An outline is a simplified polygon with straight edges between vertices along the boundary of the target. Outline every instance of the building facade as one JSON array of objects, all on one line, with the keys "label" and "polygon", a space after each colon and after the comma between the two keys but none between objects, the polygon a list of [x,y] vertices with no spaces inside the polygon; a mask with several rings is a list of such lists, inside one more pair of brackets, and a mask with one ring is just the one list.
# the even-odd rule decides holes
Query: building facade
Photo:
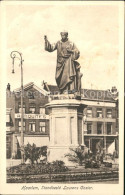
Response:
[{"label": "building facade", "polygon": [[[39,147],[43,146],[48,145],[49,139],[49,117],[46,110],[45,111],[45,106],[48,102],[48,92],[41,88],[41,89],[32,82],[24,86],[23,97],[23,119],[24,141],[24,145],[28,144],[26,143],[35,144]],[[8,83],[7,90],[7,120],[7,124],[6,122],[7,128],[7,158],[20,158],[21,131],[21,93],[20,88],[17,89],[12,92],[10,90],[10,86]]]},{"label": "building facade", "polygon": [[[107,91],[91,90],[87,90],[88,95],[83,97],[84,102],[87,106],[84,111],[85,120],[84,121],[84,143],[91,152],[96,153],[101,149],[106,153],[104,154],[108,153],[112,154],[116,151],[118,155],[118,137],[119,131],[118,133],[117,108],[117,102],[114,98],[113,94]],[[90,95],[93,93],[93,96]]]},{"label": "building facade", "polygon": [[[95,153],[101,148],[106,153],[112,153],[116,150],[118,154],[118,129],[119,131],[118,124],[118,95],[113,96],[113,93],[110,91],[91,90],[85,89],[81,91],[82,97],[81,102],[87,106],[84,110],[83,114],[84,120],[83,128],[84,144],[91,152]],[[57,86],[47,85],[47,83],[43,83],[43,87],[38,87],[32,82],[24,86],[23,97],[23,115],[24,119],[23,123],[24,133],[24,146],[28,143],[32,144],[35,143],[37,147],[48,146],[49,142],[49,119],[48,110],[45,109],[45,106],[49,101],[51,95],[54,95],[59,93]],[[12,92],[11,92],[9,83],[7,86],[7,95],[6,112],[7,120],[6,124],[7,128],[6,130],[7,158],[21,158],[20,149],[21,119],[21,106],[20,87]]]}]

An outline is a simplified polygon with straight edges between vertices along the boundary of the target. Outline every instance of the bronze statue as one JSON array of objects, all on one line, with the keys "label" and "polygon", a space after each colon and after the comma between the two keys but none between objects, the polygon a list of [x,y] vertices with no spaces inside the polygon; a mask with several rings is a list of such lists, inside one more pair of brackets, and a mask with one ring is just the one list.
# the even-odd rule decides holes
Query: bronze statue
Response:
[{"label": "bronze statue", "polygon": [[80,95],[81,83],[81,79],[82,75],[80,72],[80,65],[76,60],[79,58],[80,54],[80,53],[75,44],[68,40],[68,32],[61,32],[61,40],[54,44],[50,44],[50,43],[47,38],[47,36],[44,36],[45,42],[45,50],[49,52],[52,52],[57,49],[57,61],[56,74],[55,78],[59,89],[61,94],[65,92],[63,91],[68,91],[68,93],[73,93],[78,92]]}]

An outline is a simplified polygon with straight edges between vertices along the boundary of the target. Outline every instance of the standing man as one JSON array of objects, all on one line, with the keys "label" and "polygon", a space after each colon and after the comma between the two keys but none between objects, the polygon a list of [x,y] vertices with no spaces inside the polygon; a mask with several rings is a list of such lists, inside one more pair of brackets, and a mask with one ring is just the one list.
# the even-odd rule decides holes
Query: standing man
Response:
[{"label": "standing man", "polygon": [[80,54],[79,50],[76,48],[75,44],[68,40],[68,32],[61,32],[61,40],[54,44],[49,44],[51,43],[47,40],[47,36],[44,36],[45,42],[45,50],[49,52],[52,52],[57,49],[57,61],[56,74],[55,78],[59,89],[61,94],[65,91],[71,92],[69,93],[80,92],[81,86],[81,78],[82,74],[80,72],[80,65],[76,60],[79,58]]}]

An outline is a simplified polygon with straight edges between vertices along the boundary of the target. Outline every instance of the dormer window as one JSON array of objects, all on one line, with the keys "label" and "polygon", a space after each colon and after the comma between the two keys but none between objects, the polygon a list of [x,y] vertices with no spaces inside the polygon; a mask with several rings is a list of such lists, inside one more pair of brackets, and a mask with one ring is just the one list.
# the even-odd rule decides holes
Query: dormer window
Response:
[{"label": "dormer window", "polygon": [[34,93],[32,91],[28,91],[28,98],[30,99],[34,99]]}]

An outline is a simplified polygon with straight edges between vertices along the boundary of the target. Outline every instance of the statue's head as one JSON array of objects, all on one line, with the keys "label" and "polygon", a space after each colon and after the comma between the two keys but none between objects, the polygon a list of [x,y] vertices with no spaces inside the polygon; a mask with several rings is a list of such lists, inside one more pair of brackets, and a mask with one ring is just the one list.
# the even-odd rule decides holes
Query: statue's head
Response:
[{"label": "statue's head", "polygon": [[62,40],[67,40],[68,36],[68,32],[66,31],[64,31],[60,33],[61,35]]}]

